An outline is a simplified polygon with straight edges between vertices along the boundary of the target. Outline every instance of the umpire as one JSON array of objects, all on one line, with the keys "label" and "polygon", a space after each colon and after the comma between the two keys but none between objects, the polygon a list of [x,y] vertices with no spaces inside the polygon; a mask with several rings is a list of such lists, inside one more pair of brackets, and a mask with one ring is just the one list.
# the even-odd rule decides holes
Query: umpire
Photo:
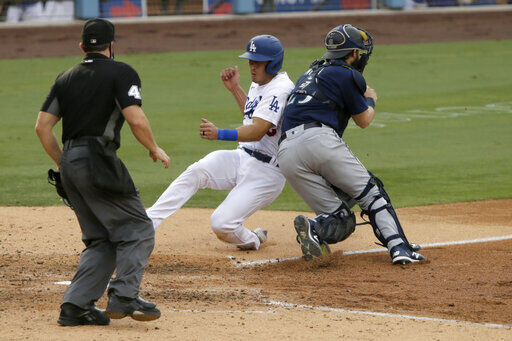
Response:
[{"label": "umpire", "polygon": [[[154,229],[126,167],[116,155],[116,151],[120,146],[120,131],[125,119],[139,142],[147,148],[153,161],[161,160],[168,169],[170,160],[166,153],[156,144],[148,121],[141,107],[140,80],[136,71],[128,65],[114,60],[114,27],[111,22],[101,19],[92,19],[87,21],[83,27],[80,47],[86,55],[81,62],[58,76],[38,116],[36,127],[37,134],[45,150],[61,170],[62,185],[77,216],[82,232],[82,239],[86,247],[82,253],[75,276],[64,294],[58,323],[65,326],[86,325],[108,325],[111,318],[121,318],[128,316],[140,321],[159,319],[160,313],[155,304],[142,300],[138,295],[144,269],[154,246]],[[95,303],[105,292],[107,285],[109,298],[106,312],[95,308]],[[53,129],[62,118],[62,152]],[[110,280],[116,269],[116,277]]]},{"label": "umpire", "polygon": [[311,64],[310,69],[299,78],[285,109],[278,159],[281,170],[292,187],[319,216],[311,220],[301,215],[295,218],[294,224],[304,256],[307,260],[330,252],[327,245],[342,241],[355,230],[355,217],[350,208],[357,202],[369,221],[378,240],[389,251],[393,264],[402,264],[426,260],[421,254],[417,253],[419,246],[408,242],[382,181],[369,172],[353,154],[342,138],[345,128],[351,118],[360,128],[365,128],[373,121],[377,96],[375,90],[367,86],[362,74],[373,49],[373,39],[367,31],[350,25],[342,25],[332,29],[327,35],[325,41],[326,52],[321,59]]}]

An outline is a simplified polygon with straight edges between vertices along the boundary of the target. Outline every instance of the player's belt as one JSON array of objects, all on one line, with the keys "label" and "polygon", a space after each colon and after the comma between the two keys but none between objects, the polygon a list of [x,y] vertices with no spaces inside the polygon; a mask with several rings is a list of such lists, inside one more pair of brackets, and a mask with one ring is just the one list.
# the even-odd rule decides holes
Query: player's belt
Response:
[{"label": "player's belt", "polygon": [[270,162],[272,159],[273,158],[269,156],[264,154],[250,149],[245,147],[242,147],[242,149],[250,155],[258,160],[266,163],[270,163]]},{"label": "player's belt", "polygon": [[306,130],[312,128],[323,127],[322,123],[318,122],[310,122],[290,129],[283,133],[280,138],[278,142],[278,145],[280,145],[282,141],[286,139],[288,137],[300,131]]}]

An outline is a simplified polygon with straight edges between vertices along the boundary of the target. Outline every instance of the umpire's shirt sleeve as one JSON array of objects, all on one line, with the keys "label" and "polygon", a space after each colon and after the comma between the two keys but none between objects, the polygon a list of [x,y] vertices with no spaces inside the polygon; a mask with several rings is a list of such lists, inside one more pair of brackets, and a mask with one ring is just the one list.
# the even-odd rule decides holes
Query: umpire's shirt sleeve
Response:
[{"label": "umpire's shirt sleeve", "polygon": [[122,66],[121,72],[119,72],[115,80],[114,87],[114,93],[117,100],[119,104],[121,109],[125,108],[132,105],[142,105],[141,94],[141,81],[136,71],[132,67],[128,65],[123,63]]},{"label": "umpire's shirt sleeve", "polygon": [[62,117],[62,112],[61,114],[60,106],[57,95],[57,80],[59,79],[60,75],[60,73],[56,81],[53,85],[48,95],[41,108],[41,111],[49,113],[56,116],[60,118]]}]

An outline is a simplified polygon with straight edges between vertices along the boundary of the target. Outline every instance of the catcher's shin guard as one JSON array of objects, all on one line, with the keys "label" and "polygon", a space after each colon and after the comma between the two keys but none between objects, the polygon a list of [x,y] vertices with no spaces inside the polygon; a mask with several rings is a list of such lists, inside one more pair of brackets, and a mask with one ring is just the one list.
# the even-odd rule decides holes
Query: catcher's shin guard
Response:
[{"label": "catcher's shin guard", "polygon": [[[362,209],[361,216],[364,220],[364,215],[367,215],[369,219],[369,223],[372,227],[374,234],[380,242],[382,246],[387,247],[389,242],[398,239],[402,240],[411,251],[418,251],[422,248],[418,244],[410,243],[407,239],[404,232],[397,215],[391,203],[390,197],[384,188],[383,182],[380,179],[369,172],[371,178],[366,188],[355,200],[360,200],[370,193],[369,192],[375,187],[379,190],[377,195],[373,197],[373,201],[369,204],[366,210]],[[384,210],[386,210],[393,220],[396,226],[397,233],[386,237],[384,237],[380,228],[377,223],[376,214]]]},{"label": "catcher's shin guard", "polygon": [[341,206],[334,212],[330,214],[322,214],[312,219],[315,223],[314,226],[315,231],[321,240],[329,244],[333,244],[344,240],[350,236],[354,232],[356,224],[354,213],[350,209],[344,201]]}]

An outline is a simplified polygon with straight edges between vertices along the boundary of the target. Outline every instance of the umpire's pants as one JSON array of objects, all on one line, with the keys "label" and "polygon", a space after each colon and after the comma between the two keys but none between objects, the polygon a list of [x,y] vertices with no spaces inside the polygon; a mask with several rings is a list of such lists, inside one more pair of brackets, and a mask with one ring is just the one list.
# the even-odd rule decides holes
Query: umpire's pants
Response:
[{"label": "umpire's pants", "polygon": [[76,273],[63,298],[63,303],[67,302],[86,309],[92,306],[103,294],[115,269],[117,269],[116,277],[110,281],[109,289],[119,296],[137,297],[143,272],[154,246],[154,230],[151,220],[147,217],[144,206],[137,194],[123,195],[113,195],[96,190],[90,183],[89,162],[89,146],[77,146],[64,151],[61,160],[61,175],[63,185],[77,216],[82,232],[82,239],[86,247],[81,256]]}]

